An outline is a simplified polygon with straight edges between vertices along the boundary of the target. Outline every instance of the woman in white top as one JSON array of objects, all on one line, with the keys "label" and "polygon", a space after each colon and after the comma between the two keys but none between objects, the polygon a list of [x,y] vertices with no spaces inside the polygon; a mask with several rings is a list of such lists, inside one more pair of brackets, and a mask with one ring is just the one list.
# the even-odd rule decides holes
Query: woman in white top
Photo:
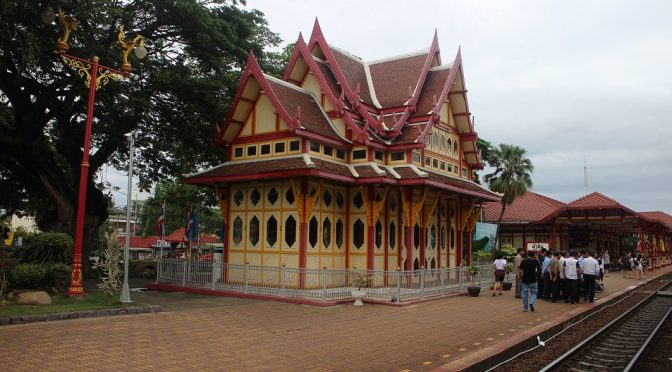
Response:
[{"label": "woman in white top", "polygon": [[495,282],[493,288],[493,297],[498,293],[502,296],[502,284],[504,280],[505,276],[505,270],[507,263],[503,256],[503,252],[497,252],[495,255],[496,259],[494,262],[494,270]]}]

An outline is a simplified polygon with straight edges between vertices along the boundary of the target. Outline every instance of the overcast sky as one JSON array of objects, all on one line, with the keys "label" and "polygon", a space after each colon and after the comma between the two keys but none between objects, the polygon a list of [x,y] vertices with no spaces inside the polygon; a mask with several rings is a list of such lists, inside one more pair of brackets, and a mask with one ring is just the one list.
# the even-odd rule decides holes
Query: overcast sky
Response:
[{"label": "overcast sky", "polygon": [[[478,135],[494,144],[509,143],[525,148],[535,167],[533,190],[566,203],[584,195],[584,161],[589,169],[589,192],[598,191],[637,211],[661,210],[672,214],[672,59],[672,1],[422,1],[335,1],[247,0],[247,9],[257,9],[263,12],[271,30],[280,34],[285,45],[296,40],[300,31],[308,41],[316,16],[328,42],[366,60],[378,59],[424,49],[430,46],[434,30],[438,30],[442,63],[450,63],[461,45],[469,103]],[[123,194],[118,204],[126,204]]]},{"label": "overcast sky", "polygon": [[247,8],[263,11],[271,30],[280,34],[286,44],[296,40],[300,31],[308,41],[316,16],[328,42],[366,60],[373,60],[428,48],[437,28],[443,64],[451,62],[461,45],[469,103],[478,135],[494,144],[505,143],[518,145],[526,149],[535,167],[533,190],[566,203],[584,195],[584,160],[589,169],[588,192],[598,191],[637,211],[661,210],[672,214],[672,39],[672,1],[414,1],[335,1],[247,0]]}]

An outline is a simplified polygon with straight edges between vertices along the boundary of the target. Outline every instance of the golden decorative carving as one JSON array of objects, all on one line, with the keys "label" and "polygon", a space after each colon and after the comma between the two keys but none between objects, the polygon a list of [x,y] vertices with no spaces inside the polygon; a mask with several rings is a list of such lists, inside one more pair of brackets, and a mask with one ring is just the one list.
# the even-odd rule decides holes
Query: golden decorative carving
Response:
[{"label": "golden decorative carving", "polygon": [[321,187],[324,181],[320,180],[316,187],[316,192],[311,196],[305,195],[297,192],[297,187],[295,186],[294,179],[290,179],[290,183],[292,187],[292,191],[294,195],[297,205],[297,211],[299,215],[299,219],[301,223],[306,223],[308,218],[311,214],[316,200],[320,193]]},{"label": "golden decorative carving", "polygon": [[142,47],[144,46],[144,39],[141,35],[137,34],[133,39],[125,39],[125,33],[123,24],[120,28],[118,35],[118,39],[120,46],[122,50],[122,61],[121,70],[126,73],[131,72],[131,65],[128,60],[128,56],[131,51],[137,46]]},{"label": "golden decorative carving", "polygon": [[468,230],[466,231],[473,231],[478,218],[479,217],[481,208],[479,207],[474,208],[474,209],[469,217],[468,226]]},{"label": "golden decorative carving", "polygon": [[461,201],[460,206],[461,211],[459,221],[459,230],[463,232],[466,227],[472,212],[474,211],[475,200],[472,199],[467,202]]},{"label": "golden decorative carving", "polygon": [[220,206],[221,214],[225,224],[227,224],[228,199],[225,192],[220,193],[220,188],[216,185],[214,186],[216,197],[218,200]]},{"label": "golden decorative carving", "polygon": [[437,193],[435,198],[430,207],[424,208],[423,211],[422,219],[421,224],[423,228],[427,228],[430,218],[431,215],[435,209],[437,204],[438,204],[439,198],[439,194]]},{"label": "golden decorative carving", "polygon": [[[375,199],[369,199],[370,195],[369,195],[368,190],[364,185],[360,185],[360,191],[365,201],[364,205],[367,213],[367,219],[369,227],[374,226],[378,218],[383,207],[384,207],[388,192],[390,187],[385,185],[383,197],[380,201],[375,201]],[[375,191],[373,197],[375,198]],[[372,205],[369,204],[371,201]]]},{"label": "golden decorative carving", "polygon": [[[58,39],[58,43],[59,51],[64,52],[68,49],[68,40],[71,32],[79,26],[80,22],[70,16],[66,16],[63,10],[59,9],[58,16],[58,22],[61,26],[63,30],[63,35]],[[62,48],[64,49],[60,50]]]},{"label": "golden decorative carving", "polygon": [[404,212],[403,214],[406,227],[413,227],[416,221],[420,210],[423,206],[426,198],[426,189],[423,189],[422,195],[420,200],[416,203],[411,200],[407,200],[407,198],[405,190],[402,190],[402,205]]},{"label": "golden decorative carving", "polygon": [[86,87],[89,87],[90,85],[91,76],[89,70],[91,67],[91,63],[85,63],[81,61],[67,57],[66,55],[61,55],[63,62],[77,71],[78,75],[85,80]]},{"label": "golden decorative carving", "polygon": [[119,81],[123,79],[123,76],[108,70],[105,70],[101,68],[99,68],[96,80],[96,90],[97,90],[102,86],[108,84],[110,80],[114,80]]}]

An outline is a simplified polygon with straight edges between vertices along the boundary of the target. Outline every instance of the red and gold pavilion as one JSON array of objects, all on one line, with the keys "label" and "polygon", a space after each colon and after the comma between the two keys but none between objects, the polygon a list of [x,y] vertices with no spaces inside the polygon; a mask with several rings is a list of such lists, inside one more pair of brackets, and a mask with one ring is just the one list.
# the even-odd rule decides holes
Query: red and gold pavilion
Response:
[{"label": "red and gold pavilion", "polygon": [[403,55],[368,62],[328,44],[316,20],[308,43],[300,34],[282,79],[265,74],[250,53],[228,115],[216,134],[215,143],[226,149],[228,161],[211,169],[187,175],[186,183],[213,187],[219,199],[226,225],[224,262],[279,267],[342,269],[352,267],[381,270],[453,267],[470,261],[471,235],[482,201],[499,201],[499,196],[473,182],[474,172],[483,167],[468,102],[460,50],[448,64],[442,64],[436,33],[428,49]]}]

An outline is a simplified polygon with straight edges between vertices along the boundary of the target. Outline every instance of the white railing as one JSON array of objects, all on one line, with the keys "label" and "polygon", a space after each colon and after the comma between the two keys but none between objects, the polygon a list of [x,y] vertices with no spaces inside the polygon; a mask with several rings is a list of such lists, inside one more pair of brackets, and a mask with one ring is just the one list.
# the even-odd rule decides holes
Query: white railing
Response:
[{"label": "white railing", "polygon": [[400,271],[329,269],[302,269],[296,268],[259,266],[248,264],[230,264],[207,261],[194,261],[178,259],[163,259],[157,274],[157,283],[175,284],[186,287],[201,288],[289,298],[298,298],[321,301],[347,299],[351,298],[351,291],[354,286],[353,279],[358,273],[366,278],[365,290],[369,299],[394,302],[402,302],[466,292],[466,287],[472,285],[472,279],[477,286],[488,287],[493,283],[491,264],[479,266],[480,272],[473,277],[465,267]]}]

